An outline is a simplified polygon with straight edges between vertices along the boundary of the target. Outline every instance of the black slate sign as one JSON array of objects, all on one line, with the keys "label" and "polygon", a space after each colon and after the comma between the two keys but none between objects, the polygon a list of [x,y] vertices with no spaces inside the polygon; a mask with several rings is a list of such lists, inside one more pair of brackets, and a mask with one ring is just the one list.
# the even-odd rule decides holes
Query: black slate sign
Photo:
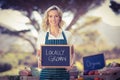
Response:
[{"label": "black slate sign", "polygon": [[58,68],[62,67],[66,67],[70,66],[70,62],[71,62],[70,58],[71,52],[71,46],[69,45],[42,45],[41,50],[42,48],[41,61],[41,66],[44,67],[48,67],[53,68],[56,67],[54,68],[60,67]]}]

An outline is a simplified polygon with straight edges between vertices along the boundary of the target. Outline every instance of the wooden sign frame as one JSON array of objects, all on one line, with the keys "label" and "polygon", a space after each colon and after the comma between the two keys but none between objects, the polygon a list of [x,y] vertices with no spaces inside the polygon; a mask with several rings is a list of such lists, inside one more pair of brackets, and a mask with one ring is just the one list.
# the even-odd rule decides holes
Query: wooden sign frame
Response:
[{"label": "wooden sign frame", "polygon": [[73,45],[42,45],[41,48],[41,56],[40,54],[41,62],[41,67],[46,68],[66,68],[70,66],[71,64],[71,56],[72,48],[71,50],[72,46]]}]

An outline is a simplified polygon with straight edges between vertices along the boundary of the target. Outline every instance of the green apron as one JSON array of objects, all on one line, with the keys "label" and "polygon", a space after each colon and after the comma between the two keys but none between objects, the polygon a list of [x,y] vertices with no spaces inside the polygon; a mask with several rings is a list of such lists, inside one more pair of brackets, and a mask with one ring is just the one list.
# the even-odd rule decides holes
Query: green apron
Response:
[{"label": "green apron", "polygon": [[[70,80],[69,72],[64,68],[46,68],[42,69],[42,70],[40,74],[40,80]],[[49,39],[49,32],[47,32],[45,42],[45,44],[52,45],[66,45],[67,43],[67,42],[64,32],[62,32],[63,38],[65,39],[50,39],[49,41],[48,37]]]}]

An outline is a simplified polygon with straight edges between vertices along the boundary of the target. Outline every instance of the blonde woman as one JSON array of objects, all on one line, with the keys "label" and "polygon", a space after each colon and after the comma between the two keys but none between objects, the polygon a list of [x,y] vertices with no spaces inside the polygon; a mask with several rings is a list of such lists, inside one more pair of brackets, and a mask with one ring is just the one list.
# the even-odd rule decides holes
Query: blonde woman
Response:
[{"label": "blonde woman", "polygon": [[[68,39],[70,36],[71,35],[70,32],[66,31],[63,31],[62,28],[65,23],[62,19],[62,12],[60,8],[58,6],[54,5],[50,7],[45,11],[45,13],[43,19],[42,25],[42,29],[45,30],[41,32],[38,38],[37,47],[38,45],[38,51],[37,55],[39,56],[41,52],[40,47],[40,45],[46,44],[47,46],[47,44],[52,45],[60,45],[58,44],[67,45],[68,43]],[[40,80],[69,80],[69,76],[70,78],[68,70],[65,68],[43,68],[40,74]]]}]

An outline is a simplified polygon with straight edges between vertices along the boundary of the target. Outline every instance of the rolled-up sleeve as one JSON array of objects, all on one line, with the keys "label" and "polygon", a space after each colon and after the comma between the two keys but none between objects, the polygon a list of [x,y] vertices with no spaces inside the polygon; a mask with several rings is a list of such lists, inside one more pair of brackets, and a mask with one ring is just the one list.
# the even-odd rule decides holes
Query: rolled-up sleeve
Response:
[{"label": "rolled-up sleeve", "polygon": [[45,37],[46,33],[44,32],[40,32],[37,39],[36,46],[37,50],[39,50],[41,45],[45,44]]},{"label": "rolled-up sleeve", "polygon": [[68,45],[69,44],[73,44],[71,40],[72,36],[71,32],[67,31],[65,31],[65,33],[67,40]]}]

